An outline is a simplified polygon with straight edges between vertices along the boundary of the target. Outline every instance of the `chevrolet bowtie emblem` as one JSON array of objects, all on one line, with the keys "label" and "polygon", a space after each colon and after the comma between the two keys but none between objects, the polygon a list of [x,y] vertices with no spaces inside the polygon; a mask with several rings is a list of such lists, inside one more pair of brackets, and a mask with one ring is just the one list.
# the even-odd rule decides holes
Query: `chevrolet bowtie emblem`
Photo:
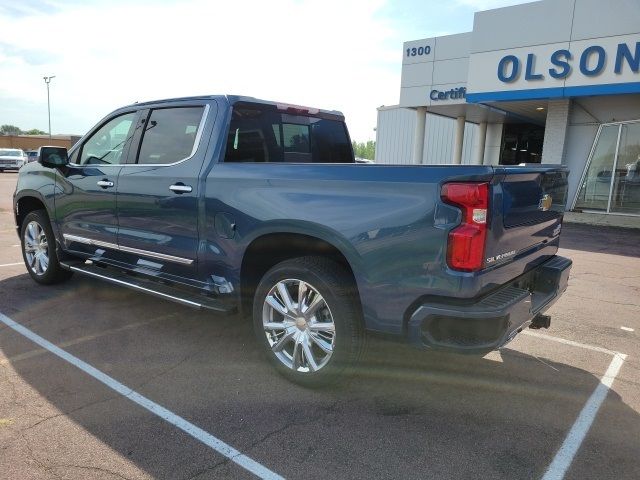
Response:
[{"label": "chevrolet bowtie emblem", "polygon": [[551,195],[547,194],[544,194],[540,200],[538,208],[543,211],[546,211],[550,209],[553,203],[553,199]]}]

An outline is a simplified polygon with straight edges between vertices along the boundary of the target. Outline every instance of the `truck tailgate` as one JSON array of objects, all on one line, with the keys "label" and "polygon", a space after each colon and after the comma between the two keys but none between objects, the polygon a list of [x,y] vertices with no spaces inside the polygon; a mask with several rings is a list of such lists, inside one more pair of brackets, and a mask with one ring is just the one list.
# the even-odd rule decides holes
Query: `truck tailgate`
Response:
[{"label": "truck tailgate", "polygon": [[[495,267],[531,253],[546,246],[557,244],[562,218],[566,203],[568,185],[567,181],[568,171],[565,167],[558,165],[537,165],[531,166],[497,167],[492,184],[493,193],[491,210],[494,216],[490,221],[491,226],[485,250],[485,264],[487,268]],[[539,259],[544,261],[548,257]]]}]

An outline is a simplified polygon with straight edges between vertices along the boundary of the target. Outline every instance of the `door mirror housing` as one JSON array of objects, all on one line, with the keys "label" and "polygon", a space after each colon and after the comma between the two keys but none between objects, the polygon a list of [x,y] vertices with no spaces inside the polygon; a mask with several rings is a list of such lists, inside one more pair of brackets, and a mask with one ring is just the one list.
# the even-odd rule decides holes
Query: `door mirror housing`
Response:
[{"label": "door mirror housing", "polygon": [[68,154],[67,149],[63,147],[51,146],[44,146],[39,148],[39,163],[46,167],[52,168],[56,168],[64,166],[68,164]]}]

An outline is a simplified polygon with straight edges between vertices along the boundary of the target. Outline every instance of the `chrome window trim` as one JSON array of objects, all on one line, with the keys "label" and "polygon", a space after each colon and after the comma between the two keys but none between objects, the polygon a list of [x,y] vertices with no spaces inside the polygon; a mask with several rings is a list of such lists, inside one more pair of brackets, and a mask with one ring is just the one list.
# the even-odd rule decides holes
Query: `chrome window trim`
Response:
[{"label": "chrome window trim", "polygon": [[139,249],[131,247],[123,246],[108,242],[101,241],[70,234],[62,234],[66,244],[69,242],[74,242],[121,251],[164,260],[185,265],[192,265],[195,260],[186,258]]},{"label": "chrome window trim", "polygon": [[[204,106],[204,110],[197,130],[193,148],[189,156],[172,163],[150,164],[129,163],[111,164],[103,164],[99,165],[100,168],[105,166],[114,167],[160,167],[173,166],[184,162],[194,157],[200,145],[205,124],[209,113],[210,107],[209,103],[204,105],[180,106],[160,108],[162,109],[179,108],[195,108]],[[91,167],[95,169],[98,165],[92,165],[69,163],[70,166],[77,168]],[[144,135],[142,135],[141,142],[144,141]],[[149,110],[153,111],[154,109],[152,108]]]}]

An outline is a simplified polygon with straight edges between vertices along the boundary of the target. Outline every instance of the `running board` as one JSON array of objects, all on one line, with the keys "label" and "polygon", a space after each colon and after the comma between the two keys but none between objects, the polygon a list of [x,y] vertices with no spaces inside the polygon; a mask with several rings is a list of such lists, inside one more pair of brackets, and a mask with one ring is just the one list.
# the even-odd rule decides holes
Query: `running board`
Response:
[{"label": "running board", "polygon": [[104,268],[89,264],[79,262],[77,263],[61,263],[61,266],[68,270],[109,282],[113,284],[129,288],[190,307],[198,309],[204,309],[227,313],[231,313],[233,309],[229,308],[222,303],[214,299],[204,297],[203,295],[191,294],[176,288],[149,280],[134,277],[125,273],[108,267]]}]

